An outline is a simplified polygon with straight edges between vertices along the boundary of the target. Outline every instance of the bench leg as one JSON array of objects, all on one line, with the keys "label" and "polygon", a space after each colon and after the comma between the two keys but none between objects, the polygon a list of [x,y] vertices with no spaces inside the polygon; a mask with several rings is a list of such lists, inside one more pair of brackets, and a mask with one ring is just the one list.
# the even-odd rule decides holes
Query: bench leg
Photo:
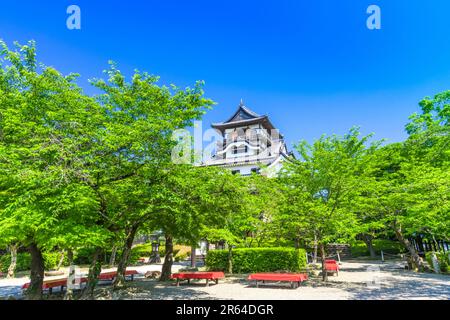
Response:
[{"label": "bench leg", "polygon": [[52,294],[53,289],[52,291],[52,289],[54,288],[49,288],[49,294]]},{"label": "bench leg", "polygon": [[260,287],[259,286],[258,280],[256,280],[256,288]]},{"label": "bench leg", "polygon": [[219,282],[219,279],[217,279],[215,280],[216,286]]},{"label": "bench leg", "polygon": [[190,285],[191,281],[190,283],[191,279],[187,279],[188,285]]},{"label": "bench leg", "polygon": [[179,278],[177,278],[176,285],[178,288],[180,286],[180,282]]},{"label": "bench leg", "polygon": [[208,288],[209,284],[209,279],[206,279],[206,285]]}]

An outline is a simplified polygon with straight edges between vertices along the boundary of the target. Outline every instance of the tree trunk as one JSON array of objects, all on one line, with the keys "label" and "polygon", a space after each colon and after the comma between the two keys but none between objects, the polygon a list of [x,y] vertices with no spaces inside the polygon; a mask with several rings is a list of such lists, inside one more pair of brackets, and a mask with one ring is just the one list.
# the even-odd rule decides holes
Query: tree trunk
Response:
[{"label": "tree trunk", "polygon": [[[67,286],[66,291],[64,296],[64,300],[72,300],[73,298],[73,291],[71,287],[69,286]],[[73,265],[73,251],[70,249],[67,250],[68,265],[71,266]]]},{"label": "tree trunk", "polygon": [[88,277],[88,281],[85,288],[84,287],[82,298],[85,299],[93,299],[94,295],[94,291],[96,286],[98,282],[98,276],[100,275],[101,271],[101,264],[100,257],[102,252],[102,248],[96,248],[93,257],[89,270]]},{"label": "tree trunk", "polygon": [[317,263],[318,250],[317,235],[315,231],[314,234],[314,250],[313,259],[312,263],[315,264]]},{"label": "tree trunk", "polygon": [[233,273],[233,269],[232,256],[232,252],[233,246],[229,245],[228,252],[227,265],[228,269],[228,273],[231,274]]},{"label": "tree trunk", "polygon": [[160,281],[166,281],[170,280],[171,276],[171,270],[173,263],[173,240],[172,236],[166,234],[165,237],[165,250],[166,250],[164,262],[162,267],[162,271],[160,279]]},{"label": "tree trunk", "polygon": [[325,248],[324,244],[320,244],[321,255],[322,265],[322,273],[323,281],[328,281],[328,274],[326,268],[325,259],[326,261],[326,255]]},{"label": "tree trunk", "polygon": [[363,240],[367,247],[369,251],[371,259],[372,258],[376,258],[376,253],[373,247],[373,238],[371,235],[367,234],[363,234],[362,237]]},{"label": "tree trunk", "polygon": [[61,254],[60,260],[59,262],[56,269],[58,271],[60,270],[64,262],[65,255],[65,251],[63,250],[62,249]]},{"label": "tree trunk", "polygon": [[114,281],[113,285],[115,289],[121,288],[125,285],[125,281],[126,269],[128,265],[135,236],[139,226],[133,226],[128,232],[122,252],[121,256],[119,260],[117,271],[117,276]]},{"label": "tree trunk", "polygon": [[31,257],[31,263],[30,282],[30,286],[27,291],[27,298],[31,300],[38,300],[42,299],[42,289],[44,277],[44,260],[40,248],[38,248],[37,244],[33,243],[29,246]]},{"label": "tree trunk", "polygon": [[434,235],[432,237],[434,245],[436,248],[435,252],[436,251],[440,251],[440,247],[438,241],[437,243],[436,239]]},{"label": "tree trunk", "polygon": [[300,239],[299,238],[295,238],[295,249],[300,249]]},{"label": "tree trunk", "polygon": [[109,262],[109,266],[113,266],[112,267],[115,265],[117,250],[117,245],[114,245],[112,248],[112,250]]},{"label": "tree trunk", "polygon": [[17,254],[18,246],[15,244],[9,246],[10,253],[11,257],[11,262],[9,267],[8,270],[7,278],[14,278],[15,274],[16,267],[17,263]]},{"label": "tree trunk", "polygon": [[73,264],[73,250],[69,249],[67,250],[68,264],[71,265]]},{"label": "tree trunk", "polygon": [[192,246],[191,249],[191,267],[194,268],[196,267],[196,246]]},{"label": "tree trunk", "polygon": [[401,227],[396,224],[398,223],[394,223],[394,231],[398,240],[402,243],[409,252],[411,255],[413,266],[416,272],[417,270],[422,272],[423,268],[423,263],[415,248],[410,242],[408,239],[406,239],[402,233]]}]

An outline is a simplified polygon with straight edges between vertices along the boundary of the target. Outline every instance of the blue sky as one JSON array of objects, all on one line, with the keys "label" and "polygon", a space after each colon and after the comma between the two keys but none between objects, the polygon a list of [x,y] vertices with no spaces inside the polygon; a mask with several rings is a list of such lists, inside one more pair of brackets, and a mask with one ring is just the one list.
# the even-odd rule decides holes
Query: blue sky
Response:
[{"label": "blue sky", "polygon": [[[227,119],[235,110],[241,98],[257,113],[270,115],[274,123],[286,137],[288,144],[304,139],[311,141],[325,133],[343,134],[353,125],[360,125],[364,133],[374,132],[377,138],[387,138],[390,142],[403,140],[406,136],[403,130],[409,115],[418,110],[418,100],[450,88],[450,1],[442,0],[421,1],[405,0],[326,0],[304,1],[294,0],[260,1],[226,0],[157,1],[91,1],[80,0],[30,1],[21,0],[2,3],[0,10],[0,37],[10,44],[15,40],[22,42],[32,39],[37,40],[39,59],[65,73],[78,71],[82,76],[79,82],[89,94],[93,92],[86,79],[101,76],[110,59],[116,61],[123,72],[131,73],[134,68],[161,76],[161,82],[187,86],[198,80],[206,80],[206,95],[216,101],[217,105],[205,118],[205,126]],[[71,3],[81,7],[82,30],[67,30],[66,25],[66,9]],[[381,7],[382,30],[369,30],[366,26],[366,9],[371,3]]]}]

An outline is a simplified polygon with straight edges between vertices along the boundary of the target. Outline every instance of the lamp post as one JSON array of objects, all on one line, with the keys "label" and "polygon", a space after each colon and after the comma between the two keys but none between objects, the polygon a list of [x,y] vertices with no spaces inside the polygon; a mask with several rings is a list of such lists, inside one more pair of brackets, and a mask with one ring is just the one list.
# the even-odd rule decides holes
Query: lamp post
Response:
[{"label": "lamp post", "polygon": [[161,261],[159,253],[159,249],[160,245],[159,240],[158,238],[154,238],[152,242],[152,256],[150,260],[150,263],[160,263]]}]

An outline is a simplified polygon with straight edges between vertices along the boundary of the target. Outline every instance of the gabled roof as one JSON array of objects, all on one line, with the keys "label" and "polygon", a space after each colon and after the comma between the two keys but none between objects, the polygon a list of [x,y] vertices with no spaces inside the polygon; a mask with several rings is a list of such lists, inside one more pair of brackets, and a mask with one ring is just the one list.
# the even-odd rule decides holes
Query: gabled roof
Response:
[{"label": "gabled roof", "polygon": [[240,106],[239,104],[238,109],[232,117],[228,120],[223,123],[239,122],[238,121],[255,119],[258,118],[262,118],[262,116],[254,112],[245,106],[242,99],[241,98]]},{"label": "gabled roof", "polygon": [[241,126],[249,125],[259,123],[263,123],[267,127],[274,130],[274,126],[271,123],[267,115],[262,116],[254,112],[245,106],[242,99],[237,110],[230,119],[224,122],[212,124],[212,127],[221,130],[228,128],[231,128]]}]

